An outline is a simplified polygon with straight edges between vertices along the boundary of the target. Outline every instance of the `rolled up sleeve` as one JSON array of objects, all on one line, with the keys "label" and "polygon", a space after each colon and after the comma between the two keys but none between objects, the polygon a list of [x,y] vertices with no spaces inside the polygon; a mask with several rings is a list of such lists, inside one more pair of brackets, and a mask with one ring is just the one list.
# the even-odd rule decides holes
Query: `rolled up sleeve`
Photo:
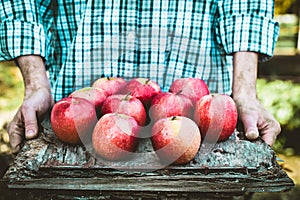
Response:
[{"label": "rolled up sleeve", "polygon": [[279,24],[273,20],[273,1],[264,0],[260,1],[255,0],[249,1],[231,0],[219,1],[219,16],[216,30],[218,43],[221,45],[226,54],[230,54],[241,51],[250,51],[260,53],[259,60],[262,61],[266,61],[273,55],[276,43],[279,33]]},{"label": "rolled up sleeve", "polygon": [[40,55],[41,57],[45,57],[47,45],[47,36],[49,36],[49,25],[45,26],[45,22],[52,22],[47,18],[49,18],[50,8],[50,1],[40,1],[27,0],[23,1],[19,0],[12,1],[8,0],[1,0],[0,10],[0,60],[10,60],[23,55]]},{"label": "rolled up sleeve", "polygon": [[0,30],[0,44],[1,48],[0,57],[1,60],[10,60],[22,55],[39,55],[45,58],[45,35],[43,27],[41,25],[29,23],[22,21],[8,20],[1,23]]}]

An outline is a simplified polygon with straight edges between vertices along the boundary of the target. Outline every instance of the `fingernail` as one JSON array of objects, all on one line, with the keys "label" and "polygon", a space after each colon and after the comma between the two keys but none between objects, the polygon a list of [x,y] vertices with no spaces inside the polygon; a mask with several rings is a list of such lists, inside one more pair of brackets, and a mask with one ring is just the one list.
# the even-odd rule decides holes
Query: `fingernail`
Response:
[{"label": "fingernail", "polygon": [[247,132],[246,135],[247,139],[252,140],[254,140],[258,138],[259,137],[259,133],[255,132]]},{"label": "fingernail", "polygon": [[30,138],[34,137],[35,132],[33,131],[35,130],[31,130],[31,129],[26,132],[26,138],[28,139],[32,139]]}]

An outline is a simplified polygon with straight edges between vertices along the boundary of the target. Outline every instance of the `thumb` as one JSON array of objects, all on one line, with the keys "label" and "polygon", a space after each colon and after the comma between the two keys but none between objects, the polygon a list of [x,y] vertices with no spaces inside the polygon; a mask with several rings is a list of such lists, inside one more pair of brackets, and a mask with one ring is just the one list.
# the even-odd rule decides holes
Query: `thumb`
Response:
[{"label": "thumb", "polygon": [[246,138],[250,140],[254,140],[258,138],[259,136],[259,132],[257,127],[257,123],[256,123],[257,121],[254,117],[246,116],[242,119],[244,125],[245,133]]},{"label": "thumb", "polygon": [[28,139],[32,139],[36,137],[37,137],[38,131],[38,127],[36,113],[34,109],[30,108],[23,108],[22,112],[25,126],[25,138]]}]

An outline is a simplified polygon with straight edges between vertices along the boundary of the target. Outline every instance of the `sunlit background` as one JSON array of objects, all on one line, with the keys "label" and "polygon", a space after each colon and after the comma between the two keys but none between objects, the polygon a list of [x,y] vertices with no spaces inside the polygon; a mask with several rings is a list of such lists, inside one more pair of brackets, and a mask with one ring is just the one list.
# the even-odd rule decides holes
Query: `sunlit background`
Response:
[{"label": "sunlit background", "polygon": [[[280,24],[280,34],[275,51],[274,57],[269,61],[259,65],[259,78],[257,83],[258,97],[266,107],[276,118],[280,123],[282,127],[282,133],[278,138],[274,147],[277,154],[283,161],[279,163],[298,186],[292,191],[278,194],[255,194],[253,199],[297,199],[300,195],[300,124],[300,31],[299,26],[300,4],[300,0],[275,0],[275,18]],[[7,125],[22,102],[24,89],[21,75],[18,69],[13,62],[0,62],[0,179],[9,163],[12,162],[12,158],[9,146],[9,138],[6,129]]]}]

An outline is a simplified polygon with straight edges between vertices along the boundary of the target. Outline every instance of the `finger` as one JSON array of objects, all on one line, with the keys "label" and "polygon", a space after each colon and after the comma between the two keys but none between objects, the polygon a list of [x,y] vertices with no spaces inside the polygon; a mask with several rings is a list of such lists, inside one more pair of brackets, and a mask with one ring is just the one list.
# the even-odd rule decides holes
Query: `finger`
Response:
[{"label": "finger", "polygon": [[271,121],[273,122],[269,122],[269,123],[265,128],[261,130],[262,138],[265,142],[266,143],[270,145],[271,146],[273,146],[276,140],[277,136],[281,131],[280,124],[276,121]]},{"label": "finger", "polygon": [[242,118],[242,123],[243,121],[245,131],[245,135],[248,140],[254,140],[258,138],[259,136],[259,132],[257,126],[257,121],[254,117],[248,116],[244,116],[244,118]]},{"label": "finger", "polygon": [[16,153],[20,150],[22,143],[24,139],[24,125],[22,119],[20,109],[16,114],[12,121],[8,124],[8,126],[7,130],[9,135],[9,139],[12,152],[13,153],[15,154]]},{"label": "finger", "polygon": [[28,139],[32,139],[36,137],[37,137],[38,131],[38,126],[36,113],[34,109],[24,106],[23,105],[22,113],[24,121],[25,127],[25,138]]},{"label": "finger", "polygon": [[262,140],[266,141],[264,142],[271,146],[273,146],[275,142],[276,138],[274,135],[275,134],[265,134],[262,136]]}]

